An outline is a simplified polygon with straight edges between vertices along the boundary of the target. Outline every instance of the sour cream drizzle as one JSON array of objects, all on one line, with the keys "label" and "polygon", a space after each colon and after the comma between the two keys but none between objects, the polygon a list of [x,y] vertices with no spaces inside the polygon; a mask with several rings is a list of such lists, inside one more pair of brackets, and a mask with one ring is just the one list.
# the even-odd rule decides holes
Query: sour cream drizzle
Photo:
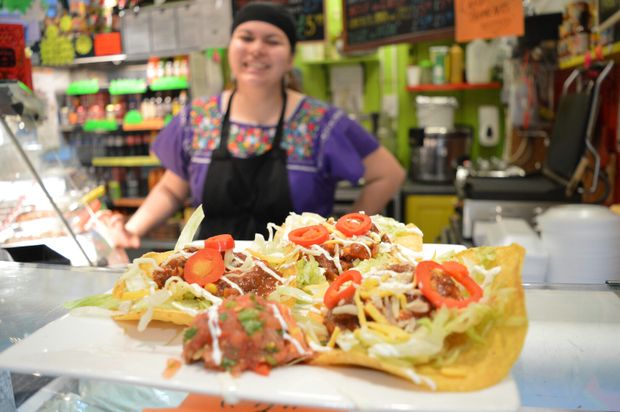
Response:
[{"label": "sour cream drizzle", "polygon": [[410,380],[416,384],[424,384],[430,388],[432,390],[436,390],[437,388],[435,382],[431,379],[430,378],[419,375],[412,369],[405,369],[404,371],[407,376],[408,376]]},{"label": "sour cream drizzle", "polygon": [[339,273],[342,273],[343,271],[340,261],[340,257],[339,252],[340,254],[340,248],[338,244],[335,245],[334,254],[334,263]]},{"label": "sour cream drizzle", "polygon": [[219,366],[222,360],[222,353],[220,349],[219,342],[219,338],[222,332],[219,323],[219,315],[218,311],[219,305],[215,304],[208,309],[208,325],[209,329],[212,339],[212,355],[214,363]]},{"label": "sour cream drizzle", "polygon": [[164,266],[172,260],[176,258],[181,257],[188,258],[192,256],[195,252],[185,252],[184,250],[180,250],[173,253],[164,260],[161,264],[161,266]]},{"label": "sour cream drizzle", "polygon": [[278,308],[275,304],[271,304],[274,316],[276,317],[280,324],[282,328],[283,332],[283,338],[291,343],[296,349],[300,355],[304,355],[307,353],[303,348],[298,340],[291,336],[288,332],[288,326],[281,314]]},{"label": "sour cream drizzle", "polygon": [[283,283],[285,282],[284,278],[283,278],[276,273],[265,265],[262,261],[258,260],[255,260],[256,265],[258,266],[264,271],[273,277],[280,282]]},{"label": "sour cream drizzle", "polygon": [[310,339],[308,343],[310,347],[310,348],[316,352],[328,352],[334,350],[333,348],[327,346],[323,346],[311,340]]},{"label": "sour cream drizzle", "polygon": [[243,289],[238,286],[238,285],[227,278],[227,276],[223,276],[221,279],[235,289],[241,294],[239,295],[244,295],[244,293]]}]

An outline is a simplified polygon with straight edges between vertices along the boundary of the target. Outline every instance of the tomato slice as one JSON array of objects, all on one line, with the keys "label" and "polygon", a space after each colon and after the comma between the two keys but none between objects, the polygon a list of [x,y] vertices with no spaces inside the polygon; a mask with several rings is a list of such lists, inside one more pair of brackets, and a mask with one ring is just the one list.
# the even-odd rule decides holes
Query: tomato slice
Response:
[{"label": "tomato slice", "polygon": [[229,234],[222,234],[207,238],[204,242],[204,247],[208,249],[213,249],[221,252],[233,249],[235,245],[234,238]]},{"label": "tomato slice", "polygon": [[366,233],[371,229],[372,225],[371,219],[368,215],[360,213],[350,213],[343,216],[337,221],[336,226],[337,229],[348,237],[356,235],[362,235]]},{"label": "tomato slice", "polygon": [[[470,303],[479,301],[482,298],[483,292],[481,288],[468,274],[466,267],[455,262],[448,262],[447,268],[437,262],[431,261],[422,261],[417,265],[415,274],[417,279],[418,286],[423,295],[436,307],[446,306],[456,308],[462,308],[468,306]],[[431,279],[433,270],[440,270],[452,277],[468,291],[469,296],[463,299],[458,299],[442,296],[433,286]],[[466,269],[464,273],[462,269]]]},{"label": "tomato slice", "polygon": [[254,365],[253,371],[258,374],[264,376],[268,376],[271,370],[270,366],[265,363],[260,363],[255,366]]},{"label": "tomato slice", "polygon": [[[347,270],[337,277],[326,291],[324,297],[324,303],[327,308],[331,309],[337,305],[339,301],[351,298],[355,293],[355,287],[353,284],[361,285],[362,277],[360,272],[356,270]],[[352,281],[350,285],[343,289],[340,287],[348,281]]]},{"label": "tomato slice", "polygon": [[204,286],[209,283],[213,283],[220,279],[224,273],[225,269],[224,262],[220,252],[213,249],[202,249],[189,257],[184,267],[184,279],[189,283],[195,283]]},{"label": "tomato slice", "polygon": [[294,243],[304,247],[308,247],[315,244],[321,244],[329,239],[329,233],[327,229],[322,225],[312,225],[296,229],[290,232],[288,236],[290,241]]},{"label": "tomato slice", "polygon": [[441,265],[446,272],[455,279],[459,280],[464,277],[469,276],[468,268],[462,264],[455,261],[449,261],[445,262]]}]

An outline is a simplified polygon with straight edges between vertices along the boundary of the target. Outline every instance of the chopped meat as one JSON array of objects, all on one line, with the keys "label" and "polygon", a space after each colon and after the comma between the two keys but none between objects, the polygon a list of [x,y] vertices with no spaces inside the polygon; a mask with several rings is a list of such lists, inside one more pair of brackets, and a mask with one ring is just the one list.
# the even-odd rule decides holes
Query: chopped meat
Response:
[{"label": "chopped meat", "polygon": [[[166,282],[170,277],[175,276],[183,277],[185,262],[186,264],[187,258],[183,255],[178,255],[171,259],[164,265],[158,268],[156,268],[153,274],[153,279],[160,289],[164,287]],[[182,250],[187,254],[194,253],[200,249],[193,246],[187,246]]]},{"label": "chopped meat", "polygon": [[[353,330],[358,329],[360,325],[358,319],[356,315],[344,313],[336,314],[333,313],[333,310],[329,310],[323,320],[323,322],[331,336],[336,326],[343,330]],[[340,303],[343,305],[354,305],[353,299],[349,299]]]},{"label": "chopped meat", "polygon": [[459,300],[463,298],[457,286],[451,277],[445,273],[441,270],[433,270],[431,276],[432,288],[436,290],[441,296]]},{"label": "chopped meat", "polygon": [[324,318],[323,322],[331,336],[336,326],[343,330],[354,330],[359,328],[359,323],[357,315],[347,314],[338,314],[334,315],[330,310]]},{"label": "chopped meat", "polygon": [[406,297],[408,309],[401,309],[398,316],[397,321],[405,320],[413,318],[417,319],[429,316],[432,308],[432,306],[428,300],[424,296],[420,295],[416,295],[414,296],[407,294]]},{"label": "chopped meat", "polygon": [[[259,266],[254,266],[249,271],[241,273],[232,272],[229,274],[225,275],[228,280],[236,284],[243,290],[244,294],[249,293],[254,293],[260,296],[266,296],[275,290],[278,283],[277,279],[265,271]],[[239,291],[224,280],[221,279],[216,282],[218,296],[228,297],[234,295],[239,295]]]},{"label": "chopped meat", "polygon": [[[324,274],[328,282],[334,281],[339,275],[339,273],[334,262],[323,255],[314,256],[314,257],[320,267],[326,269]],[[351,268],[352,264],[348,261],[340,260],[340,262],[343,272]]]},{"label": "chopped meat", "polygon": [[[345,247],[342,252],[342,259],[348,261],[352,261],[356,259],[364,260],[368,259],[372,256],[374,245],[371,247],[365,247],[359,243],[355,243]],[[371,255],[368,254],[370,250]]]},{"label": "chopped meat", "polygon": [[177,276],[182,277],[184,272],[184,267],[187,259],[184,255],[179,255],[171,259],[163,266],[154,270],[153,279],[156,283],[159,289],[163,288],[166,282],[169,278],[173,276]]},{"label": "chopped meat", "polygon": [[413,265],[407,264],[393,264],[389,266],[388,265],[387,269],[398,273],[414,273],[415,269]]}]

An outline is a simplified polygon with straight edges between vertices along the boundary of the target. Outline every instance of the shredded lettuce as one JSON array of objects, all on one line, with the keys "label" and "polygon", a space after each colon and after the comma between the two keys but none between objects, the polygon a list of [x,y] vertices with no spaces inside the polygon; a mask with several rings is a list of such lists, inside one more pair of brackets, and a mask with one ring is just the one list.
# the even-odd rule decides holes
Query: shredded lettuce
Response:
[{"label": "shredded lettuce", "polygon": [[388,234],[392,238],[405,235],[412,234],[422,235],[420,229],[412,225],[406,225],[392,218],[387,217],[378,215],[371,216],[372,221],[379,230],[380,232]]},{"label": "shredded lettuce", "polygon": [[68,309],[72,309],[80,307],[96,307],[113,310],[118,308],[121,301],[117,298],[110,294],[99,294],[86,297],[65,303],[64,307]]},{"label": "shredded lettuce", "polygon": [[198,230],[203,219],[205,215],[201,204],[194,211],[188,220],[181,233],[174,248],[175,252],[176,251],[183,249],[187,244],[191,243],[195,235]]},{"label": "shredded lettuce", "polygon": [[356,264],[354,266],[356,270],[363,274],[366,274],[374,272],[379,268],[384,269],[392,263],[392,258],[387,254],[380,254],[376,256],[376,257],[360,261]]},{"label": "shredded lettuce", "polygon": [[316,303],[316,299],[312,296],[305,292],[300,289],[294,287],[288,286],[280,286],[273,292],[269,295],[268,299],[272,301],[278,302],[282,302],[284,297],[291,297],[299,301],[306,303]]},{"label": "shredded lettuce", "polygon": [[296,275],[296,286],[301,289],[305,289],[307,286],[326,282],[326,279],[323,273],[325,269],[321,269],[317,261],[311,255],[307,258],[300,259],[295,265],[297,274]]}]

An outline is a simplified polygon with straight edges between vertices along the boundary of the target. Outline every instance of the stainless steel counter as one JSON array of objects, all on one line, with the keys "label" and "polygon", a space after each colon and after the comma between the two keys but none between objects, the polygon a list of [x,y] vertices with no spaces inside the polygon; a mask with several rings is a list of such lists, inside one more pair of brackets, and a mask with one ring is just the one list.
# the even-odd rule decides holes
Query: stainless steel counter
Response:
[{"label": "stainless steel counter", "polygon": [[[607,286],[543,285],[525,286],[530,328],[524,349],[512,372],[520,392],[522,405],[528,408],[601,410],[620,410],[620,291]],[[92,294],[102,293],[111,288],[120,272],[101,269],[32,265],[0,262],[0,351],[67,312],[61,305],[66,301]]]}]

